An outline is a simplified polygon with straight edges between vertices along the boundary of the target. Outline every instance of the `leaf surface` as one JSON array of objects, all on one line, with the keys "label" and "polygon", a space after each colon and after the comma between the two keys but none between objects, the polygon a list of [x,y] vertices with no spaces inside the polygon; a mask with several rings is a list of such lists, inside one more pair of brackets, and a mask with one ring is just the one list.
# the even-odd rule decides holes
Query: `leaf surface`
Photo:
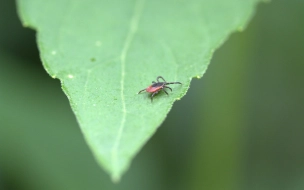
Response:
[{"label": "leaf surface", "polygon": [[[201,77],[206,70],[213,52],[234,31],[243,29],[248,22],[253,13],[257,0],[217,0],[186,0],[126,0],[122,1],[114,0],[110,1],[98,0],[54,0],[50,1],[30,0],[24,1],[18,0],[19,13],[24,25],[37,30],[37,38],[43,64],[48,73],[54,78],[60,79],[62,87],[70,102],[85,138],[100,165],[111,174],[113,180],[117,181],[128,167],[133,157],[154,133],[163,121],[171,108],[174,101],[181,98],[189,88],[190,82],[193,77]],[[179,81],[183,85],[173,84],[169,86],[174,90],[167,96],[164,92],[157,93],[152,104],[148,93],[137,94],[137,92],[149,86],[156,77],[162,75],[168,82]]]}]

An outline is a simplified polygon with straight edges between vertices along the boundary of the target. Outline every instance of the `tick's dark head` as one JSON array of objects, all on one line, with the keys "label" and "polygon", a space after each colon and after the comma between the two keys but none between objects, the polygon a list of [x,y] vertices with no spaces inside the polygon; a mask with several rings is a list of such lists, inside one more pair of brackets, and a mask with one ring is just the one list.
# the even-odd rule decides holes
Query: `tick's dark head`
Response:
[{"label": "tick's dark head", "polygon": [[154,83],[150,86],[153,87],[160,87],[164,85],[166,83],[160,82],[156,83]]}]

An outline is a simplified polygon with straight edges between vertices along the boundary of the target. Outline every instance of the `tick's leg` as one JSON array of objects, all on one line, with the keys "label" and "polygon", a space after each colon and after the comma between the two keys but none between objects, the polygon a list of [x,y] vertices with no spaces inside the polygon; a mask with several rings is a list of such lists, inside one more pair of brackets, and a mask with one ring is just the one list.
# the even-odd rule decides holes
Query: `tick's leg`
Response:
[{"label": "tick's leg", "polygon": [[167,88],[171,90],[172,93],[172,89],[170,87],[166,86],[163,87],[166,88]]},{"label": "tick's leg", "polygon": [[168,84],[183,84],[179,82],[168,82],[170,83],[165,83]]},{"label": "tick's leg", "polygon": [[153,102],[153,99],[154,95],[158,93],[158,91],[154,92],[151,96],[151,102]]},{"label": "tick's leg", "polygon": [[147,90],[145,89],[144,89],[140,91],[139,90],[138,94],[141,93],[141,92]]},{"label": "tick's leg", "polygon": [[153,84],[157,82],[153,81],[152,81]]},{"label": "tick's leg", "polygon": [[168,95],[169,95],[165,89],[163,88],[162,90]]},{"label": "tick's leg", "polygon": [[166,83],[165,79],[161,76],[158,76],[157,79],[158,82],[160,82],[159,79],[161,79]]}]

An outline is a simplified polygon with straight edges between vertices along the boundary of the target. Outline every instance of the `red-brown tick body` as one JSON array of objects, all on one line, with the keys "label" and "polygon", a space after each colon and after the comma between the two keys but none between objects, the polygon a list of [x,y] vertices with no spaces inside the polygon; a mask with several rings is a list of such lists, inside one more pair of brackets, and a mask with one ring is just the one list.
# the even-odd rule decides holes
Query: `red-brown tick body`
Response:
[{"label": "red-brown tick body", "polygon": [[[142,90],[138,92],[138,94],[142,92],[142,91],[146,91],[153,94],[151,96],[151,103],[153,100],[154,95],[158,93],[161,89],[162,90],[168,95],[167,91],[164,89],[166,88],[170,89],[172,92],[172,89],[166,85],[173,84],[183,84],[179,82],[166,82],[164,78],[162,76],[158,76],[156,80],[157,80],[157,82],[153,81],[152,80],[152,85],[151,85],[145,89]],[[161,79],[165,82],[160,82],[159,79]]]}]

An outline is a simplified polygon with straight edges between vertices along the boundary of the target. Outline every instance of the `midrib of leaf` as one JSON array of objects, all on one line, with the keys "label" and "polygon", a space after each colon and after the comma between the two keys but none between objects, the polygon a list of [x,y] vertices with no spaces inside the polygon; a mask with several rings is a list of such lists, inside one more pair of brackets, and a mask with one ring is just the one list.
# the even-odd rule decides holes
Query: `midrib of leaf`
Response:
[{"label": "midrib of leaf", "polygon": [[128,51],[133,39],[136,32],[137,32],[138,26],[139,21],[141,16],[144,5],[145,0],[137,0],[135,3],[133,14],[130,23],[130,25],[128,33],[124,43],[122,51],[120,56],[121,68],[121,82],[120,80],[121,87],[121,91],[120,96],[121,94],[122,108],[122,117],[119,129],[118,130],[117,138],[116,138],[111,152],[113,169],[114,169],[112,176],[112,180],[115,181],[119,181],[120,177],[119,176],[118,157],[117,155],[121,139],[121,138],[125,125],[127,111],[126,110],[126,106],[124,94],[124,90],[125,70],[126,58]]}]

